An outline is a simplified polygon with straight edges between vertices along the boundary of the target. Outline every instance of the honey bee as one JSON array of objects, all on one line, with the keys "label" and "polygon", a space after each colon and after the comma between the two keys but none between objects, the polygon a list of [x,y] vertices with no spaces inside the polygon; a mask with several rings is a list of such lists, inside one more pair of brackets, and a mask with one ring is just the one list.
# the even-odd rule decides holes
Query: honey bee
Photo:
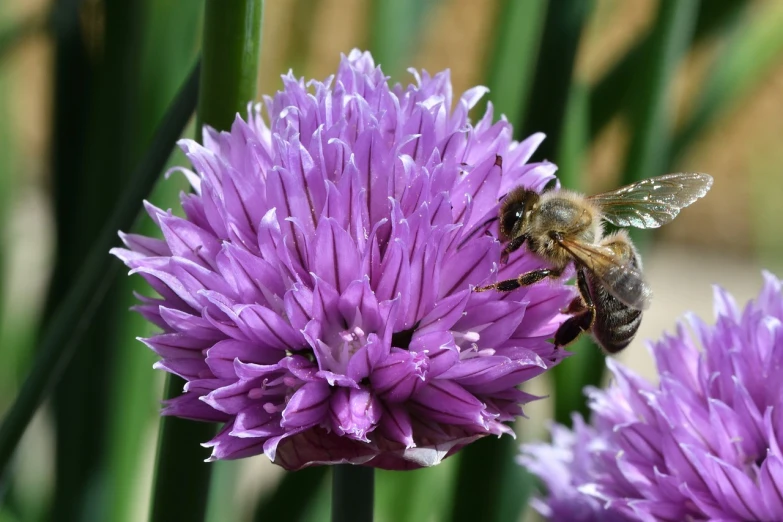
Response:
[{"label": "honey bee", "polygon": [[502,201],[498,215],[500,239],[507,242],[500,260],[505,263],[509,255],[524,245],[548,263],[549,267],[531,271],[517,277],[473,289],[479,291],[496,290],[506,292],[550,278],[559,277],[570,263],[575,264],[579,294],[564,311],[572,316],[555,331],[554,342],[556,347],[566,346],[584,332],[589,332],[605,352],[616,353],[625,348],[633,339],[641,323],[642,311],[648,308],[652,294],[643,277],[641,258],[625,230],[604,234],[603,223],[607,222],[619,227],[656,228],[673,220],[681,210],[705,195],[713,184],[712,176],[700,173],[676,173],[643,180],[610,192],[588,196],[565,190],[556,190],[540,193],[522,187],[516,188]]}]

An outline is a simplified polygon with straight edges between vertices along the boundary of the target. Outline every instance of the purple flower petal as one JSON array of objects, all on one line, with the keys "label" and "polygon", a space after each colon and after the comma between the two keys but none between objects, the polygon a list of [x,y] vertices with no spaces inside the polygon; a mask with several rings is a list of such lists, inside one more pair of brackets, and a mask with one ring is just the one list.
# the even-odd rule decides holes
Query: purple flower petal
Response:
[{"label": "purple flower petal", "polygon": [[402,405],[391,403],[387,403],[383,408],[383,413],[380,418],[379,431],[384,437],[391,441],[404,445],[406,449],[415,447],[413,435],[413,428],[410,416],[407,409]]},{"label": "purple flower petal", "polygon": [[426,355],[399,349],[393,349],[391,353],[382,363],[375,367],[370,377],[370,381],[374,390],[387,402],[391,404],[407,401],[417,390],[423,386],[429,367],[429,360]]},{"label": "purple flower petal", "polygon": [[282,418],[280,425],[285,428],[295,428],[306,427],[318,424],[322,421],[329,407],[329,400],[331,395],[329,385],[324,382],[312,382],[306,384],[296,391],[288,401],[285,409],[282,413]]},{"label": "purple flower petal", "polygon": [[450,381],[437,379],[420,388],[412,398],[413,408],[418,412],[443,423],[459,425],[476,424],[482,426],[486,424],[484,404],[458,384]]},{"label": "purple flower petal", "polygon": [[381,407],[378,399],[369,389],[353,389],[341,388],[332,393],[330,408],[332,419],[332,428],[339,435],[365,442],[369,442],[367,435],[376,428],[381,415]]}]

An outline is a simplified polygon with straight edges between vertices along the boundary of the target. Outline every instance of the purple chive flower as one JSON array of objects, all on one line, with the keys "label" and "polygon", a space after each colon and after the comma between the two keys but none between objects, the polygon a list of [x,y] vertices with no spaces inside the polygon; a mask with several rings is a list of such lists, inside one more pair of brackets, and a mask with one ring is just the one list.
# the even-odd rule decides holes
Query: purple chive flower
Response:
[{"label": "purple chive flower", "polygon": [[188,381],[182,395],[168,402],[162,414],[226,424],[210,443],[213,459],[233,459],[262,453],[289,470],[315,464],[349,462],[393,469],[431,466],[479,437],[512,432],[505,424],[522,413],[519,405],[534,398],[516,389],[519,384],[547,370],[565,356],[547,341],[565,317],[559,312],[574,295],[563,284],[539,285],[509,293],[472,293],[471,287],[540,266],[540,261],[521,251],[499,269],[501,246],[495,236],[496,224],[486,224],[498,211],[498,199],[518,184],[540,189],[555,176],[552,163],[526,163],[544,136],[537,134],[520,143],[512,141],[512,128],[505,119],[493,124],[492,106],[474,127],[467,114],[487,90],[479,86],[464,93],[453,107],[448,71],[432,76],[413,72],[417,85],[391,87],[369,53],[352,52],[342,60],[336,77],[306,84],[290,74],[283,77],[284,90],[265,100],[267,121],[256,106],[245,121],[237,117],[229,133],[205,129],[203,146],[189,139],[180,142],[195,171],[183,170],[194,190],[181,196],[184,219],[146,203],[149,214],[162,231],[162,240],[122,233],[127,248],[112,251],[160,295],[143,299],[138,311],[164,331],[143,341],[163,359],[155,365]]},{"label": "purple chive flower", "polygon": [[536,509],[552,520],[604,521],[609,520],[675,521],[698,520],[740,520],[783,521],[783,299],[780,280],[766,272],[764,285],[758,298],[739,311],[732,297],[718,287],[715,292],[716,325],[709,326],[692,315],[689,322],[704,350],[700,351],[680,323],[677,333],[651,345],[660,375],[660,384],[656,387],[611,360],[607,361],[616,381],[607,391],[589,390],[592,425],[586,425],[577,414],[572,431],[560,426],[553,427],[553,444],[526,444],[520,461],[545,482],[549,496],[536,500]]}]

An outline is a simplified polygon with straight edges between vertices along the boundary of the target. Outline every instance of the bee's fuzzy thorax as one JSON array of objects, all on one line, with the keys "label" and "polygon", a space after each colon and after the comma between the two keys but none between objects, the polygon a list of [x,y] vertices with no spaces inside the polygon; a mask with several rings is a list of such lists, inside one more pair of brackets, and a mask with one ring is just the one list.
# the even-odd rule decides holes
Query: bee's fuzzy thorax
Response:
[{"label": "bee's fuzzy thorax", "polygon": [[563,268],[572,260],[572,256],[556,242],[552,238],[552,233],[556,232],[566,237],[571,237],[586,243],[593,243],[599,241],[602,236],[602,228],[599,209],[582,195],[566,190],[560,190],[542,194],[537,204],[536,212],[526,222],[524,231],[528,238],[529,248],[557,268]]},{"label": "bee's fuzzy thorax", "polygon": [[600,222],[602,218],[602,214],[601,209],[586,196],[577,192],[565,189],[561,189],[561,190],[544,193],[541,197],[541,203],[555,199],[559,199],[568,201],[576,207],[581,208],[591,215],[596,222]]}]

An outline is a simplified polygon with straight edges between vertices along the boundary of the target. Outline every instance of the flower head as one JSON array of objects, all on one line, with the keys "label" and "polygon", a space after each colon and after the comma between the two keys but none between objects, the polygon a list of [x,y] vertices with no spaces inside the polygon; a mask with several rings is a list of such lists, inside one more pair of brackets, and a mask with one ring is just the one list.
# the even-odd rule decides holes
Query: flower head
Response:
[{"label": "flower head", "polygon": [[613,361],[608,362],[616,382],[606,391],[589,390],[592,426],[588,426],[576,415],[573,431],[556,425],[553,429],[553,443],[525,445],[521,461],[546,482],[549,497],[537,500],[537,509],[553,520],[751,520],[770,521],[783,520],[783,300],[780,281],[770,273],[764,273],[765,283],[759,297],[740,311],[729,294],[718,288],[715,292],[716,325],[710,327],[694,316],[689,321],[704,351],[699,351],[681,324],[675,333],[652,345],[661,381],[656,387]]},{"label": "flower head", "polygon": [[480,86],[461,95],[454,108],[448,71],[432,76],[414,73],[416,85],[391,87],[368,53],[354,52],[343,58],[336,77],[307,83],[284,75],[284,90],[265,100],[267,121],[256,106],[245,121],[238,117],[228,133],[205,129],[203,146],[187,139],[180,142],[195,171],[183,170],[194,191],[181,197],[184,218],[146,204],[149,214],[162,231],[163,240],[122,234],[127,247],[113,252],[148,282],[160,297],[144,299],[138,310],[164,332],[143,341],[163,358],[156,366],[187,380],[183,394],[167,403],[163,414],[226,424],[210,443],[213,459],[232,459],[262,453],[288,470],[319,463],[350,462],[395,469],[434,465],[464,445],[485,435],[510,433],[506,423],[522,413],[519,405],[533,398],[515,387],[557,363],[565,355],[547,342],[564,317],[559,312],[573,294],[563,284],[541,285],[505,294],[471,292],[471,288],[498,276],[510,277],[540,265],[540,261],[521,251],[499,269],[500,248],[491,219],[498,212],[498,199],[518,184],[540,189],[555,176],[552,163],[526,163],[544,136],[535,134],[520,144],[511,139],[512,128],[505,119],[493,124],[492,106],[474,127],[467,114],[485,92]]}]

